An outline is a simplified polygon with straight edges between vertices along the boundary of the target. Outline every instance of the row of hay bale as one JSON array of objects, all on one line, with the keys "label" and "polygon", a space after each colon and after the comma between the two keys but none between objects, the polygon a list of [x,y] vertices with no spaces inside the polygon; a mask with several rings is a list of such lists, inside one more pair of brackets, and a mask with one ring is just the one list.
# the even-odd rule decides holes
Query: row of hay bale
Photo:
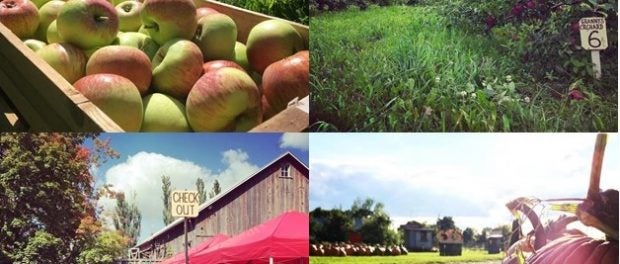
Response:
[{"label": "row of hay bale", "polygon": [[384,246],[378,245],[372,246],[361,243],[352,244],[340,242],[342,243],[333,243],[311,244],[310,249],[310,255],[313,256],[380,256],[395,256],[408,254],[407,249],[403,246]]}]

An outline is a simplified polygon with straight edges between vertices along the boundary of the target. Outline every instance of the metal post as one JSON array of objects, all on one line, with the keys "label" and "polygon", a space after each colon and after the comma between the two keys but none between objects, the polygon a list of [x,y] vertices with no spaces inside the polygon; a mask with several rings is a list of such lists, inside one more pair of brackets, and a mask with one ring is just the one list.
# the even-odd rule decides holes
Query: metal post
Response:
[{"label": "metal post", "polygon": [[185,250],[185,263],[188,264],[189,264],[188,249],[188,245],[187,228],[187,218],[184,218],[184,232]]},{"label": "metal post", "polygon": [[591,56],[593,65],[593,69],[594,73],[596,79],[600,79],[601,77],[602,72],[601,67],[600,54],[598,50],[592,50],[591,52]]}]

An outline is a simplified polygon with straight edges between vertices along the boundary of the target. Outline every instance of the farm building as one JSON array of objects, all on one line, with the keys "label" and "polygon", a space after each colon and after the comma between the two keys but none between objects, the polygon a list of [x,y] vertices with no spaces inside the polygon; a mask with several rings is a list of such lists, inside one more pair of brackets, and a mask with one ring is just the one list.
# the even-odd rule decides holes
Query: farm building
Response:
[{"label": "farm building", "polygon": [[425,226],[415,221],[408,221],[406,225],[402,225],[398,228],[404,233],[404,237],[405,247],[410,251],[431,251],[433,246],[433,229],[424,227]]},{"label": "farm building", "polygon": [[[288,211],[308,212],[309,168],[291,154],[287,152],[232,187],[200,205],[198,217],[188,219],[188,244],[190,248],[219,234],[234,236],[281,214]],[[130,251],[130,258],[136,260],[161,260],[184,251],[184,228],[183,219],[179,218],[137,245]]]}]

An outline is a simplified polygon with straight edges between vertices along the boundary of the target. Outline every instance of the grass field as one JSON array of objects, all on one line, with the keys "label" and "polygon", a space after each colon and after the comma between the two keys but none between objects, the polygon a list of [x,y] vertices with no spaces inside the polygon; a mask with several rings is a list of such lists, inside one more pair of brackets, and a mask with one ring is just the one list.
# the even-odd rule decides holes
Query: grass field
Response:
[{"label": "grass field", "polygon": [[482,35],[472,35],[447,26],[446,20],[429,7],[392,6],[384,8],[372,7],[364,12],[354,9],[341,12],[325,13],[312,18],[310,22],[311,38],[311,130],[318,131],[617,131],[617,86],[603,94],[588,94],[588,99],[580,101],[553,98],[549,94],[550,85],[523,78],[518,63],[504,56],[492,38]]},{"label": "grass field", "polygon": [[329,264],[347,263],[390,264],[411,264],[426,263],[430,264],[449,263],[465,263],[470,262],[497,261],[498,264],[504,255],[499,254],[490,255],[483,251],[464,250],[462,256],[446,257],[448,256],[439,256],[439,253],[435,252],[413,253],[409,253],[408,255],[392,257],[391,256],[381,257],[310,257],[310,263],[315,264],[324,264],[331,263]]}]

